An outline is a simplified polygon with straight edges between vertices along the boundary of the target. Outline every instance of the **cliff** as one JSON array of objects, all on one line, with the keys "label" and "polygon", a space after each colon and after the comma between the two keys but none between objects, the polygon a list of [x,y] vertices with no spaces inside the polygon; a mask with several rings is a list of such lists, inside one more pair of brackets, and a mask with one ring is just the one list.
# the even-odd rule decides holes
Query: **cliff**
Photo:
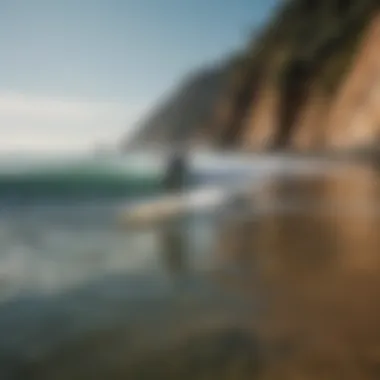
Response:
[{"label": "cliff", "polygon": [[137,137],[131,143],[172,142],[175,134],[176,141],[188,141],[228,148],[255,150],[273,149],[312,150],[330,150],[374,146],[380,136],[380,12],[380,3],[376,0],[290,0],[282,2],[270,23],[247,47],[242,53],[236,54],[223,66],[207,70],[194,78],[184,86],[143,124]]},{"label": "cliff", "polygon": [[133,137],[131,141],[123,145],[127,148],[129,147],[137,148],[154,145],[161,146],[176,141],[199,141],[198,136],[202,136],[202,129],[207,127],[208,123],[211,123],[214,110],[217,104],[220,94],[224,92],[227,84],[229,69],[229,64],[221,64],[220,66],[204,69],[190,76],[183,81],[173,93],[153,110],[150,115],[141,120],[137,129],[137,134]]}]

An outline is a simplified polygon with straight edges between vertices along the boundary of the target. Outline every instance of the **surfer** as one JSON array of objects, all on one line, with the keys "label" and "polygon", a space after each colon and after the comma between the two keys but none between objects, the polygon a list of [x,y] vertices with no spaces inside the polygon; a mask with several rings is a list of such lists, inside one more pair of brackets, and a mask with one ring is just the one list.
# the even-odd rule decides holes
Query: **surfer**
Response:
[{"label": "surfer", "polygon": [[[161,234],[164,265],[169,273],[175,277],[183,275],[184,270],[186,265],[185,261],[186,241],[186,229],[185,222],[181,216],[169,222],[163,229]],[[163,182],[164,182],[164,190],[171,193],[175,192],[180,193],[185,189],[188,169],[187,168],[187,160],[183,150],[177,149],[172,154],[169,161]]]},{"label": "surfer", "polygon": [[185,187],[186,183],[187,167],[187,163],[186,156],[182,150],[176,150],[169,159],[169,161],[165,175],[164,182],[164,189],[169,192],[178,192],[182,191]]}]

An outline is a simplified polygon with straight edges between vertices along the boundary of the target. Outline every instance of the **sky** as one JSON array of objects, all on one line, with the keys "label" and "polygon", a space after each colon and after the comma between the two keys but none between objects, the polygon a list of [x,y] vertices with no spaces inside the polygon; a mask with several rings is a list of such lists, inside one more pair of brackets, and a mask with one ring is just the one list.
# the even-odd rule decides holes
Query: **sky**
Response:
[{"label": "sky", "polygon": [[0,0],[0,152],[15,151],[52,151],[91,150],[97,144],[114,144],[123,136],[132,134],[137,121],[163,97],[168,95],[186,74],[201,66],[221,59],[232,51],[243,47],[254,30],[264,23],[274,9],[279,0]]}]

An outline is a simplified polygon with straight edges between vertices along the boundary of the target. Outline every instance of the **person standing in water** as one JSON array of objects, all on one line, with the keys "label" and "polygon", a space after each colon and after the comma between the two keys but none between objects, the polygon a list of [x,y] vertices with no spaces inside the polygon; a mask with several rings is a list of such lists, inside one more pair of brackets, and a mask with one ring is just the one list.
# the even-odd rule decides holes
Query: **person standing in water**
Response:
[{"label": "person standing in water", "polygon": [[[168,224],[164,226],[161,234],[162,244],[162,251],[164,263],[165,266],[170,275],[176,276],[183,274],[186,265],[185,262],[185,258],[187,245],[186,238],[186,227],[182,216],[178,216],[178,218],[174,218],[174,220],[170,220]],[[164,191],[178,195],[185,190],[188,176],[188,169],[187,158],[184,150],[176,149],[170,156],[163,182]]]},{"label": "person standing in water", "polygon": [[164,182],[164,189],[169,192],[179,192],[183,191],[186,186],[187,174],[188,170],[186,156],[183,150],[179,149],[173,153],[169,159],[169,161],[165,175]]}]

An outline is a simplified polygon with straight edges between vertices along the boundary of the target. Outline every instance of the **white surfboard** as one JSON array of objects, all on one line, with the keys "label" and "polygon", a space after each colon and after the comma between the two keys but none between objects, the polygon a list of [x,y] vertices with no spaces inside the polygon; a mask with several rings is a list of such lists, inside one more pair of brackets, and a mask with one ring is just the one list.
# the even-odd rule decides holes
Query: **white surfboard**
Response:
[{"label": "white surfboard", "polygon": [[212,188],[204,188],[176,194],[168,195],[158,198],[150,200],[137,204],[127,206],[120,212],[119,219],[122,224],[126,226],[139,226],[149,224],[149,225],[164,221],[177,216],[188,214],[203,212],[212,212],[228,202],[233,197],[234,193],[231,189],[218,187]]}]

